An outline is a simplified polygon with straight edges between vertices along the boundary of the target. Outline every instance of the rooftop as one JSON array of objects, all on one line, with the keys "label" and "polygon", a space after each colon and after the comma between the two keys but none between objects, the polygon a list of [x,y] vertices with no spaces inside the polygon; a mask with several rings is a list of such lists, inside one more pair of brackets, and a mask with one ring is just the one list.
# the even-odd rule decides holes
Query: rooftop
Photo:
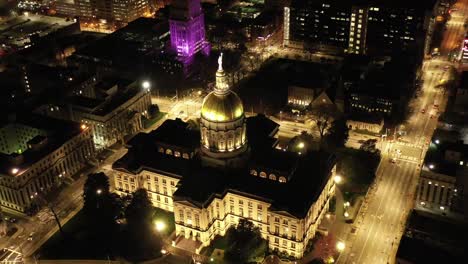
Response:
[{"label": "rooftop", "polygon": [[455,177],[463,175],[467,173],[468,169],[468,145],[458,142],[443,141],[442,139],[437,139],[433,138],[428,149],[425,157],[424,162],[423,170],[429,170],[433,172]]},{"label": "rooftop", "polygon": [[[252,149],[252,162],[269,166],[273,169],[288,170],[293,174],[289,181],[282,183],[250,175],[248,167],[234,170],[222,170],[203,167],[198,156],[190,160],[166,155],[158,152],[156,145],[158,141],[168,144],[178,144],[193,147],[195,143],[198,147],[200,137],[199,132],[187,129],[188,124],[180,120],[167,120],[157,129],[148,134],[141,133],[129,142],[129,153],[113,164],[114,169],[121,170],[136,174],[144,169],[181,178],[181,185],[174,195],[175,199],[188,200],[198,206],[203,207],[215,197],[222,197],[228,191],[242,194],[272,203],[272,210],[284,210],[297,217],[304,217],[311,205],[317,198],[327,181],[335,162],[335,156],[322,152],[312,152],[308,155],[298,156],[294,153],[284,153],[273,149],[269,151]],[[263,128],[258,126],[260,134],[269,135],[276,126],[268,122],[259,122],[267,125]],[[250,120],[264,120],[261,116]],[[182,140],[189,138],[187,143]],[[249,138],[249,142],[256,139]]]},{"label": "rooftop", "polygon": [[[55,119],[39,115],[31,115],[18,118],[14,123],[23,125],[27,127],[35,128],[45,132],[47,137],[47,143],[42,147],[38,149],[28,149],[20,154],[14,153],[8,155],[4,154],[0,154],[0,175],[12,175],[12,169],[16,167],[19,171],[14,175],[19,175],[27,170],[33,164],[37,162],[54,151],[72,138],[83,132],[78,123]],[[39,140],[40,138],[35,139]]]}]

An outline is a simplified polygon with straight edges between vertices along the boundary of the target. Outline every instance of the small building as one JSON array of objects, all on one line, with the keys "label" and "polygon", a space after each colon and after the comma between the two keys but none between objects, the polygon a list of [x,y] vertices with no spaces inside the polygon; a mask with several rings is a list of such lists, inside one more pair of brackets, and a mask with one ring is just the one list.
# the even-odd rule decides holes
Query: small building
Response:
[{"label": "small building", "polygon": [[357,113],[353,113],[347,117],[347,125],[350,131],[351,130],[355,130],[368,131],[377,134],[379,134],[382,130],[384,126],[384,121],[381,115],[375,114]]}]

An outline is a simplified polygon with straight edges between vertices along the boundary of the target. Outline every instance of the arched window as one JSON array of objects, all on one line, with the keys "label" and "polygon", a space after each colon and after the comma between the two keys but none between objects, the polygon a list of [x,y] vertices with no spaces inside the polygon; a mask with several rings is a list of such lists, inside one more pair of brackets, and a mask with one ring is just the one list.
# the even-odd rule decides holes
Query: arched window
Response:
[{"label": "arched window", "polygon": [[167,149],[166,152],[167,155],[172,155],[173,153],[171,149]]},{"label": "arched window", "polygon": [[180,157],[181,156],[179,151],[175,151],[174,154],[175,157]]},{"label": "arched window", "polygon": [[280,176],[279,178],[279,182],[284,183],[286,182],[286,178],[284,176]]},{"label": "arched window", "polygon": [[276,177],[277,178],[275,174],[270,174],[269,177],[270,180],[272,180],[276,181]]},{"label": "arched window", "polygon": [[258,175],[256,170],[251,170],[250,173],[251,175],[256,176]]},{"label": "arched window", "polygon": [[182,157],[185,159],[189,159],[189,154],[187,153],[183,153]]},{"label": "arched window", "polygon": [[262,171],[261,173],[260,171],[260,177],[265,178],[267,177],[267,174],[266,173]]},{"label": "arched window", "polygon": [[164,153],[164,148],[160,147],[158,148],[158,152],[163,153]]}]

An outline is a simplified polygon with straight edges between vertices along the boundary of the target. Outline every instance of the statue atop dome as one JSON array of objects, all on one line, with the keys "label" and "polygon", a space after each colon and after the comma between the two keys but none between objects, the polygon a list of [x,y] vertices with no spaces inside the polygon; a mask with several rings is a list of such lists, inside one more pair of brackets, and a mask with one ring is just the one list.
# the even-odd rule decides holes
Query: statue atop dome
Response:
[{"label": "statue atop dome", "polygon": [[218,71],[223,71],[222,62],[223,57],[223,53],[221,52],[219,57],[218,60]]}]

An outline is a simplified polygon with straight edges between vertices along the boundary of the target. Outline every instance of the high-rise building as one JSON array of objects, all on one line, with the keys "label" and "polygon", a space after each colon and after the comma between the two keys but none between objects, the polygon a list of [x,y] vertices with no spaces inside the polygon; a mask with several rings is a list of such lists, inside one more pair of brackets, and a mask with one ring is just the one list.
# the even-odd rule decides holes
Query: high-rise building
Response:
[{"label": "high-rise building", "polygon": [[424,46],[424,34],[429,26],[429,20],[433,13],[435,1],[427,1],[423,5],[411,2],[384,0],[379,1],[355,0],[346,3],[336,0],[308,0],[304,1],[293,1],[290,7],[284,7],[284,45],[315,50],[326,50],[334,47],[338,52],[361,54],[387,54],[395,50],[404,50],[419,45]]},{"label": "high-rise building", "polygon": [[144,15],[149,9],[148,0],[59,0],[56,4],[58,14],[70,16],[75,15],[85,19],[96,20],[104,20],[107,22],[117,22],[126,24]]},{"label": "high-rise building", "polygon": [[205,32],[204,15],[202,11],[201,5],[199,0],[176,0],[172,2],[170,12],[170,29],[171,47],[176,52],[179,59],[184,62],[190,63],[194,55],[200,51],[205,54],[209,54],[210,46],[205,37]]},{"label": "high-rise building", "polygon": [[284,44],[287,46],[301,46],[309,50],[314,49],[338,48],[344,50],[347,46],[349,31],[350,9],[348,4],[343,3],[328,3],[328,1],[305,0],[307,1],[293,1],[290,7],[285,7],[284,20]]}]

